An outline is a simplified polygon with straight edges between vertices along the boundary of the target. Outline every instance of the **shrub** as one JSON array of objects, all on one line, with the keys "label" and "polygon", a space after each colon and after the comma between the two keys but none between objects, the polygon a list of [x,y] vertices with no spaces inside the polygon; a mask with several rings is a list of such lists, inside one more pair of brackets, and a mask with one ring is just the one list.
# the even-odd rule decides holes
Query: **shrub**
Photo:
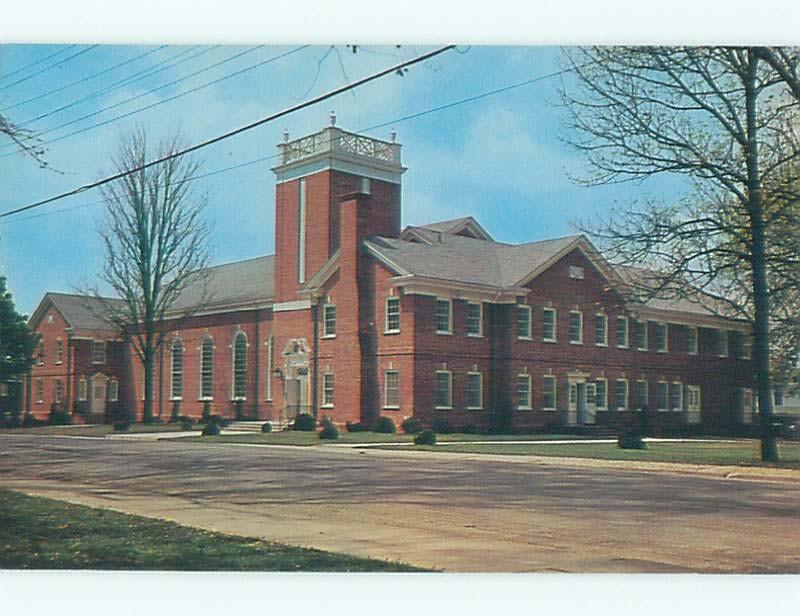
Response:
[{"label": "shrub", "polygon": [[267,421],[267,422],[263,423],[261,427],[261,432],[264,433],[271,433],[272,431],[272,426],[271,422]]},{"label": "shrub", "polygon": [[113,423],[113,430],[116,432],[126,432],[130,431],[131,425],[128,420],[118,420]]},{"label": "shrub", "polygon": [[436,433],[432,430],[426,429],[416,435],[414,439],[415,445],[435,445],[437,440]]},{"label": "shrub", "polygon": [[22,427],[24,428],[41,427],[47,425],[46,421],[38,419],[31,414],[25,415],[22,423]]},{"label": "shrub", "polygon": [[220,424],[214,421],[210,421],[202,430],[202,436],[218,436],[221,432]]},{"label": "shrub", "polygon": [[373,426],[372,431],[376,433],[390,434],[394,434],[396,431],[396,427],[394,421],[389,417],[380,415]]},{"label": "shrub", "polygon": [[13,414],[5,417],[2,421],[2,426],[7,429],[14,429],[19,428],[21,424],[20,419],[18,415],[13,415]]},{"label": "shrub", "polygon": [[359,422],[352,422],[346,421],[346,427],[347,431],[352,433],[359,432],[368,431],[365,425]]},{"label": "shrub", "polygon": [[204,403],[201,421],[203,423],[208,423],[211,418],[211,402],[207,400]]},{"label": "shrub", "polygon": [[211,415],[209,419],[208,423],[215,423],[221,428],[227,427],[230,423],[230,420],[227,419],[220,415]]},{"label": "shrub", "polygon": [[294,430],[301,431],[312,432],[316,431],[316,420],[311,414],[305,413],[300,413],[295,419],[293,426]]},{"label": "shrub", "polygon": [[322,429],[319,433],[319,439],[333,440],[338,439],[339,433],[337,427],[330,421],[324,422]]},{"label": "shrub", "polygon": [[436,418],[432,423],[431,427],[434,432],[440,434],[451,434],[453,430],[452,426],[448,420],[444,418]]},{"label": "shrub", "polygon": [[643,440],[641,434],[637,432],[628,432],[618,436],[618,447],[621,449],[642,450],[647,448],[646,444]]},{"label": "shrub", "polygon": [[418,418],[412,417],[408,417],[402,422],[401,427],[404,433],[409,434],[417,434],[421,432],[423,428],[421,422]]},{"label": "shrub", "polygon": [[466,424],[461,428],[461,432],[464,434],[478,434],[479,432],[478,428],[473,424]]},{"label": "shrub", "polygon": [[71,418],[68,412],[59,410],[52,410],[49,415],[48,421],[49,425],[54,426],[70,425],[72,422]]},{"label": "shrub", "polygon": [[178,420],[181,424],[182,430],[187,431],[191,430],[194,424],[193,420],[187,416],[178,416]]}]

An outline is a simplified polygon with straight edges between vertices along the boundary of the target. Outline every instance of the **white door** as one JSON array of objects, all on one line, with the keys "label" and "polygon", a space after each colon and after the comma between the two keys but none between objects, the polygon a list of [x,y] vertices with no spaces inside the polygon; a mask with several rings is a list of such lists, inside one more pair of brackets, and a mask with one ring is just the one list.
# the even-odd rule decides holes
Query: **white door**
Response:
[{"label": "white door", "polygon": [[688,423],[693,424],[701,423],[701,408],[700,387],[696,386],[687,386],[687,419]]},{"label": "white door", "polygon": [[107,387],[108,378],[101,374],[98,374],[91,378],[91,414],[105,414],[106,409]]}]

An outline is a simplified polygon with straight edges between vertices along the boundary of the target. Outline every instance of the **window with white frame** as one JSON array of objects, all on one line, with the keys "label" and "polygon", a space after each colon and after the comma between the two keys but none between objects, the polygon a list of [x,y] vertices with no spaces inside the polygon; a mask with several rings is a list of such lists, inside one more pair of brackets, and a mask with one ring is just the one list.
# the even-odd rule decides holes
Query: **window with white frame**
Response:
[{"label": "window with white frame", "polygon": [[77,401],[87,401],[88,383],[86,378],[82,377],[78,380],[77,391]]},{"label": "window with white frame", "polygon": [[325,408],[332,408],[334,405],[334,389],[335,385],[334,374],[330,372],[323,373],[323,393],[322,406]]},{"label": "window with white frame", "polygon": [[266,374],[266,401],[272,401],[272,381],[274,377],[273,373],[274,353],[274,338],[272,334],[270,334],[267,343]]},{"label": "window with white frame", "polygon": [[59,337],[56,342],[56,346],[55,361],[56,364],[62,364],[63,360],[63,342]]},{"label": "window with white frame", "polygon": [[543,308],[543,323],[542,330],[543,340],[547,342],[555,342],[557,339],[557,313],[556,309],[550,308]]},{"label": "window with white frame", "polygon": [[40,335],[40,338],[38,344],[37,365],[44,365],[45,361],[45,348],[44,337]]},{"label": "window with white frame", "polygon": [[716,338],[717,342],[717,355],[720,357],[728,357],[728,330],[718,329]]},{"label": "window with white frame", "polygon": [[665,411],[669,410],[669,391],[668,382],[664,381],[658,381],[656,385],[656,403],[658,411]]},{"label": "window with white frame", "polygon": [[751,359],[752,355],[752,337],[750,332],[742,332],[742,340],[741,359]]},{"label": "window with white frame", "polygon": [[666,323],[662,323],[656,322],[654,325],[655,350],[660,353],[666,353],[668,350],[668,327]]},{"label": "window with white frame", "polygon": [[679,382],[672,382],[670,385],[670,409],[673,411],[679,411],[683,410],[683,385]]},{"label": "window with white frame", "polygon": [[384,408],[391,409],[397,409],[400,405],[399,371],[393,369],[384,371]]},{"label": "window with white frame", "polygon": [[607,346],[608,342],[608,316],[602,313],[597,313],[595,323],[595,344],[598,346]]},{"label": "window with white frame", "polygon": [[482,374],[479,372],[469,372],[467,375],[467,409],[478,410],[483,408]]},{"label": "window with white frame", "polygon": [[201,375],[201,385],[200,398],[204,400],[211,400],[213,397],[213,370],[214,348],[213,338],[207,335],[203,339],[201,346],[200,369]]},{"label": "window with white frame", "polygon": [[54,384],[54,402],[59,405],[63,400],[63,382],[60,380],[56,380]]},{"label": "window with white frame", "polygon": [[516,305],[516,317],[517,335],[518,339],[528,340],[532,339],[532,310],[530,306],[521,304]]},{"label": "window with white frame", "polygon": [[598,378],[595,382],[595,402],[597,410],[606,410],[608,407],[608,382],[606,378]]},{"label": "window with white frame", "polygon": [[625,349],[629,348],[629,321],[627,316],[617,316],[617,328],[616,332],[617,340],[617,347]]},{"label": "window with white frame", "polygon": [[568,383],[568,406],[570,410],[574,410],[577,408],[578,394],[578,388],[577,383]]},{"label": "window with white frame", "polygon": [[542,390],[543,402],[543,410],[556,410],[557,401],[556,384],[556,376],[546,375],[543,378],[543,386]]},{"label": "window with white frame", "polygon": [[336,306],[332,304],[326,304],[323,309],[323,338],[334,338],[336,335]]},{"label": "window with white frame", "polygon": [[467,336],[478,337],[483,335],[482,328],[482,303],[477,303],[469,302],[467,305]]},{"label": "window with white frame", "polygon": [[233,344],[233,387],[232,396],[234,400],[242,400],[246,399],[247,377],[247,339],[246,334],[242,331],[235,333]]},{"label": "window with white frame", "polygon": [[531,378],[529,374],[518,374],[517,377],[516,389],[517,399],[517,408],[520,410],[531,410],[532,406],[531,401]]},{"label": "window with white frame", "polygon": [[436,325],[436,334],[452,334],[452,301],[449,299],[436,299],[436,311],[435,315]]},{"label": "window with white frame", "polygon": [[44,395],[44,379],[38,378],[35,385],[35,398],[37,403],[42,403]]},{"label": "window with white frame", "polygon": [[117,379],[111,379],[108,384],[107,396],[110,402],[117,402],[119,398],[119,384]]},{"label": "window with white frame", "polygon": [[625,411],[628,407],[628,383],[627,379],[617,379],[615,385],[615,403],[618,411]]},{"label": "window with white frame", "polygon": [[698,328],[689,326],[686,328],[687,344],[687,353],[693,355],[698,354]]},{"label": "window with white frame", "polygon": [[104,364],[106,361],[106,342],[101,340],[93,340],[93,348],[92,355],[94,364]]},{"label": "window with white frame", "polygon": [[388,297],[386,300],[386,326],[385,333],[400,333],[400,301],[399,297]]},{"label": "window with white frame", "polygon": [[583,280],[584,278],[584,268],[580,266],[569,265],[569,274],[570,278],[574,279]]},{"label": "window with white frame", "polygon": [[646,321],[635,320],[634,323],[634,328],[635,344],[638,351],[648,351],[648,325]]},{"label": "window with white frame", "polygon": [[572,344],[583,344],[583,315],[581,311],[571,310],[569,317],[569,342]]},{"label": "window with white frame", "polygon": [[649,385],[647,380],[636,380],[636,408],[639,410],[646,410],[649,406]]},{"label": "window with white frame", "polygon": [[448,409],[452,408],[452,375],[450,371],[444,370],[438,370],[435,375],[434,407],[437,409]]}]

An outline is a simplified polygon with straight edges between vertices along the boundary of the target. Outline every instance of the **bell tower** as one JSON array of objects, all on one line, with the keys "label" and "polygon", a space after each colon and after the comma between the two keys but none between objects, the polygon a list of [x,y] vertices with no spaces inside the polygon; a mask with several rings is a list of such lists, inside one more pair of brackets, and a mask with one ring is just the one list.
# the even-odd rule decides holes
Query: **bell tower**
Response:
[{"label": "bell tower", "polygon": [[345,195],[359,194],[370,204],[365,210],[368,220],[358,221],[358,241],[372,234],[399,238],[401,210],[401,177],[405,169],[401,163],[401,145],[395,142],[394,131],[388,141],[381,140],[345,131],[336,126],[336,116],[331,112],[329,126],[316,133],[293,140],[284,132],[284,142],[278,145],[280,162],[273,170],[276,176],[275,247],[275,303],[296,301],[303,286],[339,249],[342,234],[341,201]]}]

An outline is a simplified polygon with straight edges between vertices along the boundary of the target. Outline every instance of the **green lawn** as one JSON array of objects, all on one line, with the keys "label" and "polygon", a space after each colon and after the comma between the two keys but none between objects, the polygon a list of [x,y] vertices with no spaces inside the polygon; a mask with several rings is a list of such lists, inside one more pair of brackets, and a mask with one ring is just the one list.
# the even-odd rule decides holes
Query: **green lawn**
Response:
[{"label": "green lawn", "polygon": [[[589,444],[509,444],[503,443],[438,445],[433,447],[423,446],[408,446],[392,447],[393,450],[425,450],[441,452],[488,454],[531,455],[544,456],[646,461],[704,464],[739,465],[760,465],[759,443],[755,440],[743,440],[735,442],[692,442],[670,443],[647,443],[647,450],[625,450],[618,448],[616,444],[603,443]],[[780,445],[781,465],[793,467],[800,466],[800,443],[784,441]]]},{"label": "green lawn", "polygon": [[[19,434],[38,434],[43,435],[104,437],[109,434],[113,433],[113,427],[109,424],[96,425],[54,426],[47,426],[32,428],[20,428],[9,430],[5,430],[0,433]],[[142,433],[182,431],[181,423],[165,423],[143,424],[138,423],[136,424],[131,424],[130,433]]]},{"label": "green lawn", "polygon": [[0,569],[108,569],[222,571],[417,571],[421,570],[402,564],[362,558],[189,528],[173,523],[86,507],[0,489]]}]

